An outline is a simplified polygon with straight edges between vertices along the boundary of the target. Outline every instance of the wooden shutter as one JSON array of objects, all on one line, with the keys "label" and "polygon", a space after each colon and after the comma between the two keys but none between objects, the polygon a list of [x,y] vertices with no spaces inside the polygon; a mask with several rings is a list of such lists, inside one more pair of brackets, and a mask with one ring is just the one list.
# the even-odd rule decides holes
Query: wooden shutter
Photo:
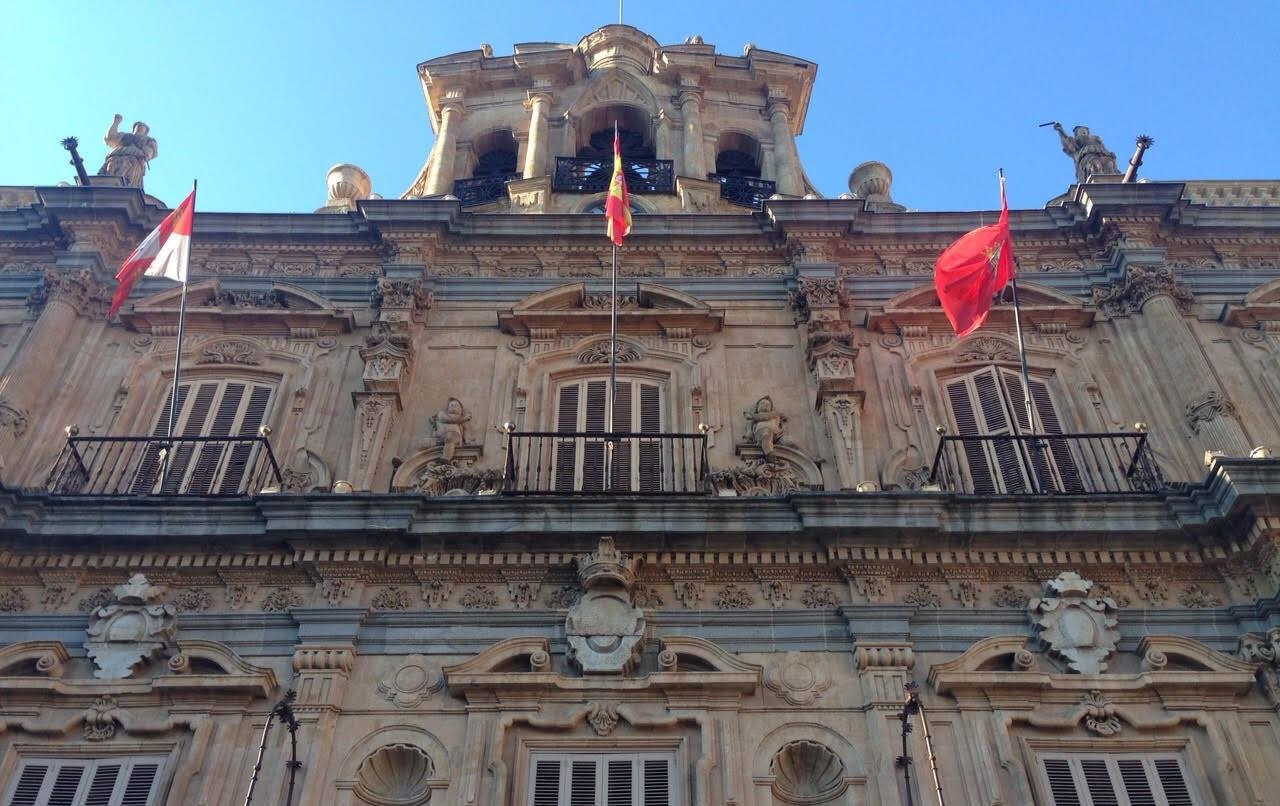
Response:
[{"label": "wooden shutter", "polygon": [[1137,754],[1079,754],[1042,757],[1042,767],[1052,800],[1052,806],[1197,806],[1185,777],[1180,760],[1176,756]]},{"label": "wooden shutter", "polygon": [[75,806],[76,800],[85,771],[85,766],[77,764],[65,764],[57,771],[52,788],[46,802],[48,806]]},{"label": "wooden shutter", "polygon": [[[983,429],[979,426],[967,383],[962,378],[947,385],[947,394],[959,436],[977,436],[983,434]],[[997,491],[986,449],[980,442],[962,442],[962,448],[975,493],[980,494],[992,494]]]},{"label": "wooden shutter", "polygon": [[538,759],[534,765],[534,775],[531,799],[531,806],[559,806],[561,775],[561,762],[557,759]]},{"label": "wooden shutter", "polygon": [[1106,760],[1099,758],[1085,758],[1080,760],[1080,765],[1086,789],[1092,801],[1092,806],[1119,806],[1119,801],[1114,783]]},{"label": "wooden shutter", "polygon": [[634,778],[633,774],[634,760],[630,758],[616,758],[607,760],[606,765],[606,806],[633,806],[634,796]]},{"label": "wooden shutter", "polygon": [[[611,489],[617,491],[629,491],[633,489],[632,480],[632,469],[635,464],[633,442],[623,441],[614,445]],[[624,433],[634,432],[633,417],[633,382],[620,380],[617,383],[613,417],[613,430]]]},{"label": "wooden shutter", "polygon": [[641,806],[670,806],[673,802],[671,791],[672,777],[670,773],[671,760],[667,758],[645,758],[643,764],[643,800]]},{"label": "wooden shutter", "polygon": [[1052,806],[1083,806],[1069,761],[1064,758],[1044,758],[1043,765],[1051,796],[1053,800]]},{"label": "wooden shutter", "polygon": [[119,806],[148,806],[157,780],[159,769],[159,764],[155,762],[140,762],[134,764],[131,769],[122,795],[119,801]]},{"label": "wooden shutter", "polygon": [[9,801],[9,806],[35,806],[41,793],[42,786],[50,770],[50,765],[46,763],[33,763],[28,762],[23,767]]},{"label": "wooden shutter", "polygon": [[[224,495],[237,493],[245,480],[245,474],[253,465],[253,459],[261,448],[258,443],[246,442],[234,445],[229,451],[230,455],[224,469],[218,493]],[[233,435],[243,437],[257,437],[260,428],[265,422],[273,391],[272,387],[264,385],[252,385],[245,407]]]},{"label": "wooden shutter", "polygon": [[1130,806],[1157,806],[1156,796],[1151,782],[1148,778],[1147,770],[1142,759],[1136,758],[1117,759],[1117,765]]},{"label": "wooden shutter", "polygon": [[157,757],[132,757],[123,756],[106,759],[41,759],[24,762],[17,781],[6,802],[7,806],[152,806],[163,760]]},{"label": "wooden shutter", "polygon": [[[571,438],[558,438],[556,442],[554,476],[554,490],[569,493],[575,489],[577,446],[576,440]],[[559,391],[556,426],[555,430],[560,433],[578,432],[578,417],[580,384],[569,384],[561,387]]]},{"label": "wooden shutter", "polygon": [[[663,448],[661,441],[654,440],[638,442],[637,447],[639,472],[638,477],[639,487],[642,492],[660,492],[662,488],[663,472],[662,452]],[[640,383],[639,388],[639,413],[637,431],[643,434],[658,434],[662,432],[661,401],[660,387],[654,384]]]},{"label": "wooden shutter", "polygon": [[[157,480],[161,464],[161,450],[158,445],[150,444],[146,449],[138,466],[131,489],[131,494],[140,495],[151,492]],[[163,438],[167,432],[170,410],[173,399],[172,386],[166,394],[165,400],[152,432],[152,438]],[[178,411],[184,408],[191,387],[190,384],[181,384],[178,389]]]},{"label": "wooden shutter", "polygon": [[[1077,464],[1067,441],[1047,439],[1048,456],[1042,451],[1024,443],[1023,451],[1038,470],[1041,482],[1049,489],[1069,493],[1080,493],[1085,492]],[[1046,384],[1037,378],[1030,378],[1031,397],[1037,420],[1035,429],[1046,434],[1060,434],[1064,433]],[[1021,374],[1006,370],[1001,370],[1011,409],[1015,412],[1020,432],[1029,433],[1033,430],[1027,419]]]},{"label": "wooden shutter", "polygon": [[1153,761],[1159,784],[1162,789],[1169,806],[1195,806],[1179,760],[1172,757],[1156,757]]},{"label": "wooden shutter", "polygon": [[612,753],[536,754],[533,760],[529,794],[524,802],[530,806],[674,806],[676,801],[673,791],[672,759],[670,755]]},{"label": "wooden shutter", "polygon": [[[585,432],[596,436],[556,438],[553,471],[554,489],[558,491],[604,492],[607,465],[606,442],[602,435],[610,429],[606,416],[609,380],[589,380],[566,383],[558,389],[555,431],[565,434]],[[619,379],[613,409],[612,430],[624,433],[660,434],[662,430],[662,393],[660,385],[628,379]],[[628,439],[617,444],[614,451],[611,490],[660,492],[663,476],[662,445],[657,441],[650,442]]]},{"label": "wooden shutter", "polygon": [[597,806],[596,798],[599,764],[597,760],[583,759],[571,761],[570,766],[570,786],[568,806]]}]

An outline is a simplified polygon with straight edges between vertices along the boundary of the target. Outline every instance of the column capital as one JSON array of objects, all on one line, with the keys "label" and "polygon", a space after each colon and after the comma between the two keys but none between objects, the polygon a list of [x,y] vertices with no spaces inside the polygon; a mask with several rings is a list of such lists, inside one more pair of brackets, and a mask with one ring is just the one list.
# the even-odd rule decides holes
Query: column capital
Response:
[{"label": "column capital", "polygon": [[523,104],[526,110],[536,112],[539,106],[543,107],[542,114],[547,114],[545,107],[550,106],[554,101],[553,93],[548,89],[539,89],[535,88],[527,91],[527,97]]},{"label": "column capital", "polygon": [[678,91],[677,98],[679,103],[682,108],[688,104],[695,104],[700,105],[704,96],[704,91],[699,87],[695,85],[683,86]]},{"label": "column capital", "polygon": [[775,95],[771,92],[766,104],[766,110],[768,115],[772,118],[779,115],[788,120],[791,112],[791,105],[790,101],[787,97],[780,95]]},{"label": "column capital", "polygon": [[460,98],[447,100],[440,105],[440,117],[442,121],[447,113],[460,117],[465,116],[466,112],[465,106]]}]

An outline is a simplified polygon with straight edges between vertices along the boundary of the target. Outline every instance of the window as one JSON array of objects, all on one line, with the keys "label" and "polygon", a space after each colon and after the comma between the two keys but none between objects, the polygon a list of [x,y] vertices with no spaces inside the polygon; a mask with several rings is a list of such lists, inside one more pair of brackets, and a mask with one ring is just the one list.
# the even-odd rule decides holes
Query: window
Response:
[{"label": "window", "polygon": [[674,760],[670,754],[629,754],[617,753],[595,754],[539,754],[532,755],[527,806],[676,806]]},{"label": "window", "polygon": [[[962,448],[975,493],[985,494],[1030,492],[1035,472],[1045,488],[1065,492],[1084,492],[1078,468],[1067,441],[1048,439],[1040,450],[1027,440],[964,440]],[[1030,433],[1024,401],[1021,374],[1010,369],[993,366],[947,381],[945,387],[958,436],[1005,436]],[[1061,424],[1045,381],[1032,377],[1029,383],[1039,429],[1048,434],[1063,434]]]},{"label": "window", "polygon": [[[596,436],[556,440],[554,487],[557,491],[603,491],[606,469],[606,411],[608,379],[590,379],[566,383],[559,388],[555,430],[560,433],[586,432]],[[615,443],[611,489],[658,493],[662,488],[663,459],[661,442],[633,436]],[[660,434],[662,430],[662,388],[657,383],[631,379],[618,379],[613,413],[614,431],[626,434]]]},{"label": "window", "polygon": [[[170,471],[165,479],[160,479],[161,463],[160,445],[152,444],[142,458],[132,488],[133,494],[184,492],[190,494],[234,494],[238,492],[259,448],[256,442],[182,442],[183,437],[257,437],[259,428],[266,422],[274,387],[262,382],[234,379],[185,382],[179,386],[177,414],[174,421],[175,448]],[[167,432],[172,396],[170,391],[155,424],[152,437],[163,438]]]},{"label": "window", "polygon": [[1197,806],[1202,802],[1193,797],[1183,763],[1178,756],[1167,754],[1083,754],[1061,755],[1041,755],[1041,772],[1053,806]]},{"label": "window", "polygon": [[27,759],[22,762],[15,781],[5,794],[5,806],[151,806],[159,801],[158,793],[163,757],[119,757],[102,759],[61,758]]}]

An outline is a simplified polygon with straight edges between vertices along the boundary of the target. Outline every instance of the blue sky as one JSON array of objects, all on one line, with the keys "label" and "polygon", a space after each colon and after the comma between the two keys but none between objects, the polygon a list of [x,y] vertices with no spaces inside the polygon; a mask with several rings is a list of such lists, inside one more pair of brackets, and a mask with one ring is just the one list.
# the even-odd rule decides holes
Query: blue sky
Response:
[{"label": "blue sky", "polygon": [[[816,87],[799,149],[809,175],[826,196],[842,193],[853,165],[875,158],[892,166],[896,200],[921,210],[989,209],[995,205],[995,168],[1006,169],[1011,207],[1037,207],[1064,190],[1074,171],[1044,121],[1089,125],[1125,163],[1140,132],[1157,138],[1142,172],[1152,178],[1280,178],[1280,2],[995,2],[879,3],[626,0],[625,19],[667,45],[698,33],[724,53],[739,54],[747,41],[818,63]],[[433,140],[414,66],[420,61],[490,43],[498,55],[510,53],[513,42],[575,41],[598,26],[616,21],[617,2],[272,2],[134,3],[10,1],[0,31],[0,119],[6,122],[0,154],[0,185],[52,184],[73,176],[58,140],[76,134],[91,173],[106,154],[100,138],[114,112],[149,123],[160,148],[146,181],[149,192],[174,205],[198,176],[201,210],[308,212],[324,202],[324,173],[334,162],[355,162],[371,174],[376,192],[395,198],[411,183]]]}]

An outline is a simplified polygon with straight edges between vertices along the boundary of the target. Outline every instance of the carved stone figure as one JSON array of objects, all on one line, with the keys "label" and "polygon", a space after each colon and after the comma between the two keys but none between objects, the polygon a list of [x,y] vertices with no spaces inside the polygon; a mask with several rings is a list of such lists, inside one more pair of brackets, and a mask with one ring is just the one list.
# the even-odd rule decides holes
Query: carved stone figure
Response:
[{"label": "carved stone figure", "polygon": [[129,677],[140,663],[150,659],[172,642],[177,628],[176,612],[174,606],[158,602],[164,589],[152,585],[143,574],[135,574],[124,584],[114,588],[114,601],[94,610],[90,615],[85,648],[95,664],[94,677],[101,679],[123,679]]},{"label": "carved stone figure", "polygon": [[1119,174],[1115,153],[1108,151],[1099,136],[1091,134],[1087,126],[1075,126],[1071,135],[1067,134],[1059,122],[1054,122],[1053,126],[1058,133],[1063,150],[1075,163],[1077,183],[1085,183],[1091,175]]},{"label": "carved stone figure", "polygon": [[784,424],[788,418],[775,409],[771,397],[765,395],[757,401],[753,409],[743,413],[745,417],[751,425],[750,439],[762,450],[766,461],[775,462],[774,446],[783,440]]},{"label": "carved stone figure", "polygon": [[470,421],[471,417],[457,398],[450,398],[444,409],[434,414],[430,419],[437,438],[441,447],[441,455],[445,462],[452,462],[457,448],[466,442],[466,423]]},{"label": "carved stone figure", "polygon": [[627,673],[639,658],[646,624],[642,611],[632,601],[631,590],[634,585],[638,560],[617,550],[611,537],[602,537],[595,552],[577,558],[578,577],[586,594],[569,610],[566,621],[566,636],[569,643],[569,657],[581,667],[584,673]]},{"label": "carved stone figure", "polygon": [[1048,583],[1049,595],[1031,600],[1028,606],[1033,621],[1041,631],[1041,638],[1048,646],[1050,654],[1064,659],[1072,670],[1085,674],[1100,674],[1107,669],[1107,660],[1114,651],[1119,640],[1116,611],[1117,605],[1113,599],[1087,596],[1094,584],[1071,570],[1060,574]]},{"label": "carved stone figure", "polygon": [[141,121],[133,123],[132,132],[120,133],[119,126],[123,119],[122,115],[116,114],[104,137],[104,143],[113,149],[107,157],[98,174],[123,177],[126,186],[142,188],[144,175],[151,160],[156,158],[158,153],[156,140],[148,135],[149,127]]}]

